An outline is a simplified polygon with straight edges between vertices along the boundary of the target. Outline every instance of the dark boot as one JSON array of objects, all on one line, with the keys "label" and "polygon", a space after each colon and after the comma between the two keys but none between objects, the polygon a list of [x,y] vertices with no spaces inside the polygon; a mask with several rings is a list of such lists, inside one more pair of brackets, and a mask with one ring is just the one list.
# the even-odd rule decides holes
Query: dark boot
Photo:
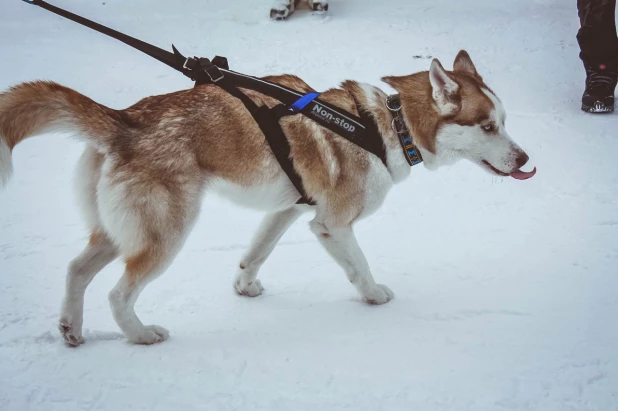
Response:
[{"label": "dark boot", "polygon": [[587,75],[586,80],[586,87],[582,99],[582,110],[591,113],[609,113],[614,111],[614,94],[618,77],[618,65],[615,64],[611,65],[600,64],[598,65],[585,65]]}]

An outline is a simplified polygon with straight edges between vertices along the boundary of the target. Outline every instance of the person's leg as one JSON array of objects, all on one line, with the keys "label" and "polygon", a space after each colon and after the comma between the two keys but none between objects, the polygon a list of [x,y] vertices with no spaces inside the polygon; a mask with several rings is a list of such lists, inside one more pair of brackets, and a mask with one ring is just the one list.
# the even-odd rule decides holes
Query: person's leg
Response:
[{"label": "person's leg", "polygon": [[616,0],[577,0],[578,12],[581,26],[577,35],[577,39],[581,49],[580,58],[588,65],[610,64],[618,61],[618,37],[616,31],[615,17],[616,5]]},{"label": "person's leg", "polygon": [[618,39],[615,20],[616,0],[578,0],[577,4],[581,27],[577,35],[577,39],[580,46],[580,56],[586,70],[586,87],[582,99],[582,110],[593,113],[608,113],[614,111],[614,96],[618,75]]}]

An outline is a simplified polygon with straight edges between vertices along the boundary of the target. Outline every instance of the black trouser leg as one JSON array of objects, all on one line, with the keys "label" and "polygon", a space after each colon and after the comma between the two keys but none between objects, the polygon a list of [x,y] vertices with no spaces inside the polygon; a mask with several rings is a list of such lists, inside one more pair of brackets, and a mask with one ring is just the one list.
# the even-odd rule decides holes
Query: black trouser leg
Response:
[{"label": "black trouser leg", "polygon": [[618,63],[618,37],[616,31],[615,15],[616,9],[616,0],[577,0],[578,11],[581,27],[577,35],[577,39],[581,50],[580,57],[585,64],[592,65],[607,64]]}]

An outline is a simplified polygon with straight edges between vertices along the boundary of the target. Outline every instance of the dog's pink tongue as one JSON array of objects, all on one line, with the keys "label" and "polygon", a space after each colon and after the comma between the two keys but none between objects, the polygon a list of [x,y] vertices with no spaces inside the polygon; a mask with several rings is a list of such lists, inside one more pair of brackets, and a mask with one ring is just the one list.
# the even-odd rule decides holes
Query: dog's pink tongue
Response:
[{"label": "dog's pink tongue", "polygon": [[536,166],[532,171],[528,172],[517,170],[511,173],[510,176],[516,179],[520,180],[524,180],[528,179],[532,177],[536,174]]}]

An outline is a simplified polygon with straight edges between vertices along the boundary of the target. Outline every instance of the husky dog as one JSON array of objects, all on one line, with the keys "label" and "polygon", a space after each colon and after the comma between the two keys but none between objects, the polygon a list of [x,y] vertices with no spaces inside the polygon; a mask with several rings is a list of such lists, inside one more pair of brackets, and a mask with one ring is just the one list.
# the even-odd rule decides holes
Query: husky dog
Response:
[{"label": "husky dog", "polygon": [[[294,12],[300,1],[301,0],[274,0],[270,13],[270,18],[276,20],[285,20]],[[315,12],[321,13],[325,13],[329,9],[328,0],[306,0],[309,6],[309,8]]]},{"label": "husky dog", "polygon": [[[124,259],[125,273],[108,295],[113,316],[128,339],[136,344],[152,344],[166,340],[169,331],[157,325],[144,325],[134,311],[134,303],[146,285],[164,272],[182,246],[196,220],[204,193],[212,189],[241,204],[268,212],[239,266],[232,286],[238,294],[255,298],[264,290],[256,275],[286,229],[305,211],[316,212],[309,227],[368,304],[385,304],[394,297],[389,287],[376,283],[352,230],[354,223],[378,210],[392,185],[405,179],[411,172],[396,132],[390,127],[393,120],[387,104],[387,95],[377,87],[349,80],[321,94],[320,99],[357,115],[363,110],[375,119],[386,151],[386,165],[377,157],[302,115],[285,116],[280,123],[289,140],[294,166],[315,206],[296,205],[299,195],[276,160],[261,130],[242,102],[214,84],[207,84],[165,95],[149,97],[122,111],[108,108],[75,91],[51,82],[39,81],[19,84],[0,95],[0,183],[6,183],[12,172],[11,150],[26,138],[51,131],[67,131],[88,145],[78,164],[77,192],[91,236],[88,245],[69,265],[59,328],[66,343],[74,347],[84,342],[82,334],[84,294],[87,286],[101,269],[118,257]],[[431,169],[463,159],[469,160],[491,174],[522,179],[529,175],[520,169],[529,158],[509,136],[505,128],[505,112],[501,102],[481,78],[468,54],[462,50],[455,59],[453,71],[446,71],[438,60],[433,60],[429,71],[403,76],[382,78],[399,93],[402,117],[423,157],[425,166]],[[303,93],[314,91],[303,80],[290,74],[265,78]],[[243,90],[257,105],[275,106],[279,101],[254,91]]]}]

